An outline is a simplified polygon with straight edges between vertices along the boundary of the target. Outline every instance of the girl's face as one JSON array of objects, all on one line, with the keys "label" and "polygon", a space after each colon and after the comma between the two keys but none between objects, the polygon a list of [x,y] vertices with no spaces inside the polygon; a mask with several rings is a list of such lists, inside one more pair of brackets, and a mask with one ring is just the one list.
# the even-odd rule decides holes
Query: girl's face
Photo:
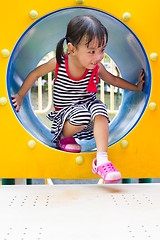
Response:
[{"label": "girl's face", "polygon": [[103,46],[98,46],[99,44],[97,39],[96,38],[89,43],[89,47],[86,43],[86,41],[84,37],[83,38],[75,50],[74,55],[79,64],[79,66],[85,68],[90,69],[94,69],[96,65],[100,63],[104,57],[104,55],[106,44]]}]

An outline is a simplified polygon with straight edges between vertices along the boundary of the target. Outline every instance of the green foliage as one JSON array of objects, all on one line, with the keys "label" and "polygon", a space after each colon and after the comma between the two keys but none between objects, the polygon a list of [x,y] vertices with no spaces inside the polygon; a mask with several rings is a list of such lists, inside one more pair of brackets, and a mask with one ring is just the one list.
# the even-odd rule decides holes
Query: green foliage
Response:
[{"label": "green foliage", "polygon": [[[42,79],[49,81],[48,80],[48,74],[47,74],[43,76]],[[55,77],[55,71],[52,71],[52,79],[56,78]]]},{"label": "green foliage", "polygon": [[110,57],[106,54],[105,53],[104,59],[104,63],[110,63]]}]

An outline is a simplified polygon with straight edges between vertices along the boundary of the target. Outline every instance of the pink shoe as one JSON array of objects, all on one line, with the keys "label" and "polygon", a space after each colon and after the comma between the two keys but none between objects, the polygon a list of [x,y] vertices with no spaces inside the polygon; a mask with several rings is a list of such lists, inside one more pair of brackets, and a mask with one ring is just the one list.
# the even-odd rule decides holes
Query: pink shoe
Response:
[{"label": "pink shoe", "polygon": [[60,140],[59,138],[57,141],[57,145],[56,143],[57,148],[58,148],[64,151],[70,152],[77,153],[81,152],[81,146],[78,144],[77,143],[73,137],[69,137],[71,138],[64,138]]},{"label": "pink shoe", "polygon": [[121,173],[117,170],[115,168],[111,162],[109,160],[108,162],[97,167],[97,160],[96,157],[93,161],[92,170],[94,174],[96,174],[100,175],[103,180],[108,183],[115,183],[120,181],[121,179]]}]

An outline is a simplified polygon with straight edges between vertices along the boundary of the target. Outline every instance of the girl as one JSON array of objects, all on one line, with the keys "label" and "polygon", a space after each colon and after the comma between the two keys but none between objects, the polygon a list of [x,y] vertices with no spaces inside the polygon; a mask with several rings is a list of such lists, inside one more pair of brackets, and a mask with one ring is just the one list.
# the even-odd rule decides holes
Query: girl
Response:
[{"label": "girl", "polygon": [[[101,61],[103,59],[105,49],[108,39],[108,34],[106,29],[99,20],[92,16],[86,15],[74,17],[68,24],[67,32],[65,37],[61,39],[57,45],[56,52],[56,58],[51,59],[49,62],[38,67],[28,75],[18,93],[14,96],[12,96],[12,103],[18,113],[24,97],[35,81],[40,77],[50,72],[55,70],[55,74],[53,100],[55,111],[50,113],[47,117],[53,122],[51,132],[55,134],[53,140],[59,149],[70,152],[81,152],[81,147],[75,140],[75,138],[84,139],[88,139],[95,138],[97,149],[97,155],[93,162],[92,170],[95,174],[99,174],[105,182],[111,183],[121,181],[121,173],[115,169],[111,162],[108,159],[107,153],[109,129],[109,120],[106,105],[96,98],[96,94],[97,90],[96,85],[99,81],[98,76],[106,82],[114,86],[131,91],[142,91],[144,80],[143,81],[144,75],[143,70],[140,71],[138,84],[136,85],[130,83],[121,78],[115,76],[109,73],[102,64]],[[69,54],[64,55],[63,48],[64,41],[66,40]]]}]

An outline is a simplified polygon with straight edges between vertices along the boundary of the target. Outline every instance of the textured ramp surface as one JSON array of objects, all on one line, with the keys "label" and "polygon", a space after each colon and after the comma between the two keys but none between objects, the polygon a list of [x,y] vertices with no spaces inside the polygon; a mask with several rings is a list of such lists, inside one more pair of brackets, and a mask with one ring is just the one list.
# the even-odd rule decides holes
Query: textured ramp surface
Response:
[{"label": "textured ramp surface", "polygon": [[111,185],[75,185],[31,186],[0,186],[0,223],[0,240],[51,240],[56,239],[61,240],[70,240],[74,239],[78,240],[109,239],[115,240],[119,239],[128,240],[132,239],[139,240],[150,239],[155,240],[159,238],[160,234],[160,184],[152,184],[128,185],[115,184]]}]

